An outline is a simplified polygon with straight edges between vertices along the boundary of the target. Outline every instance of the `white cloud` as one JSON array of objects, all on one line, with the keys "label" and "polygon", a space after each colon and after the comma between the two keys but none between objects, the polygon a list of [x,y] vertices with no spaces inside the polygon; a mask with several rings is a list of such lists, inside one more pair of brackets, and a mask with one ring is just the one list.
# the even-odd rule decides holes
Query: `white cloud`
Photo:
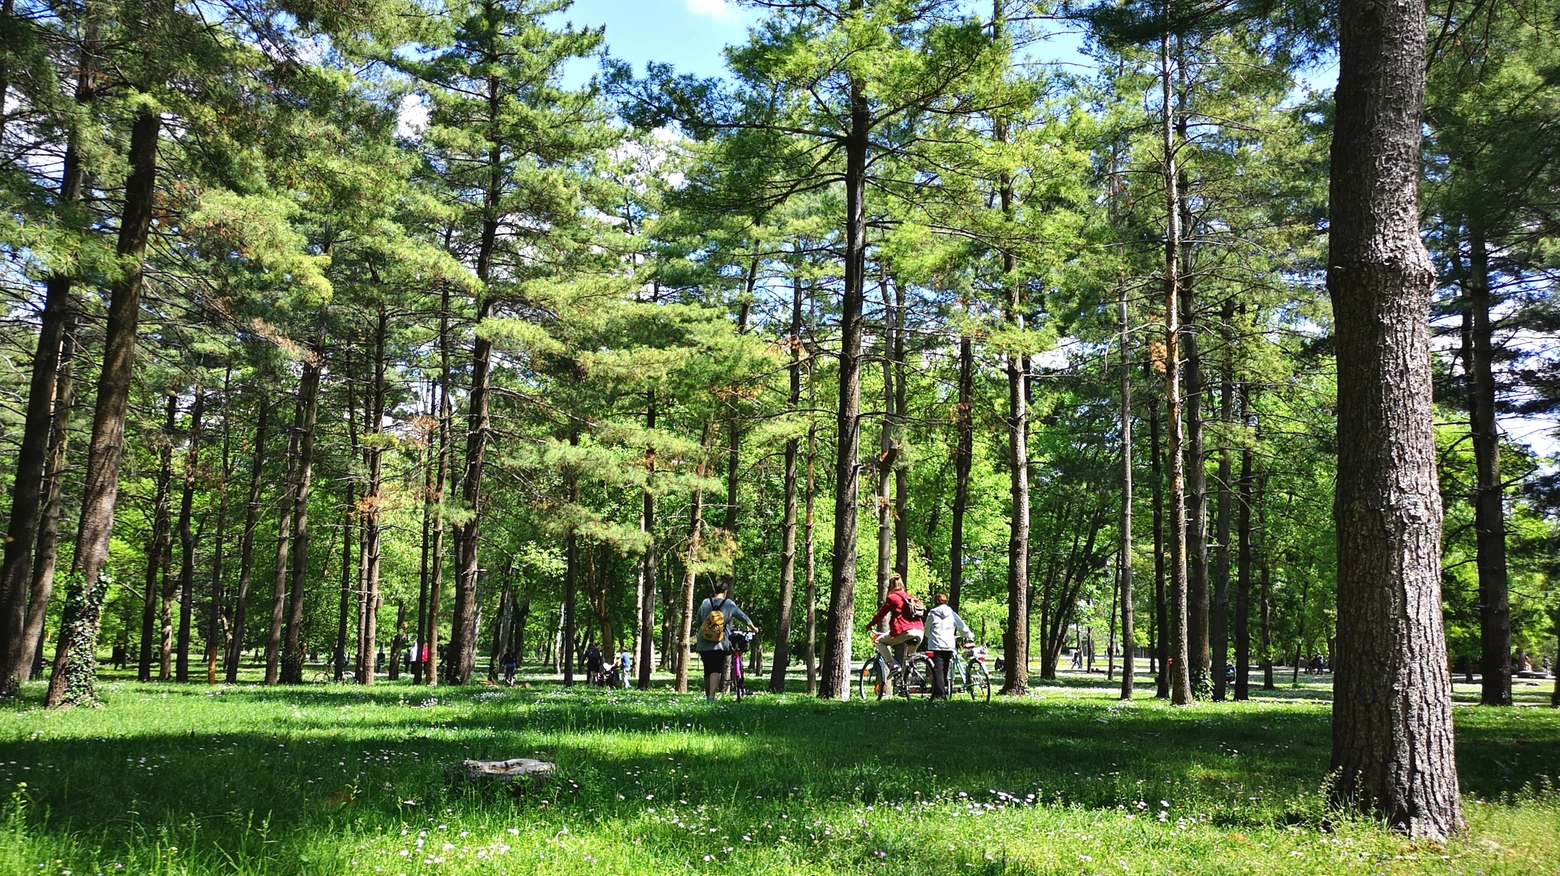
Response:
[{"label": "white cloud", "polygon": [[725,0],[684,0],[685,8],[691,13],[698,16],[711,18],[719,21],[731,23],[739,20],[737,11],[733,5]]}]

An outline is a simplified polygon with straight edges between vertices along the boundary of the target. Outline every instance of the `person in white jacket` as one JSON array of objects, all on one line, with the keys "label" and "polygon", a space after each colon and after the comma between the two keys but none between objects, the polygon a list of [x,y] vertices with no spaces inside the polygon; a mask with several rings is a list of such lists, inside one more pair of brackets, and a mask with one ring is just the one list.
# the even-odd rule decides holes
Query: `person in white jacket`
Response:
[{"label": "person in white jacket", "polygon": [[932,699],[946,699],[949,691],[949,673],[952,656],[961,638],[973,639],[972,630],[948,603],[948,594],[939,592],[934,597],[934,607],[928,612],[925,625],[927,633],[926,644],[927,651],[931,653],[933,662]]}]

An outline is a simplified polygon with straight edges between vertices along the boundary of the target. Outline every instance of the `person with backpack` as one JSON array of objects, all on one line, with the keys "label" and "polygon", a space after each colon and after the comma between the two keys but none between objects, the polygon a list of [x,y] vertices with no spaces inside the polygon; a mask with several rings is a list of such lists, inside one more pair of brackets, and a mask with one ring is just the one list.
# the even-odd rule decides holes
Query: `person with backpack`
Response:
[{"label": "person with backpack", "polygon": [[730,584],[718,578],[713,585],[711,597],[705,599],[699,606],[693,648],[703,661],[706,701],[713,701],[724,684],[732,649],[729,637],[732,621],[739,620],[755,634],[759,631],[749,617],[728,596]]},{"label": "person with backpack", "polygon": [[927,613],[923,603],[908,592],[901,576],[897,573],[891,573],[888,580],[888,592],[884,601],[868,623],[869,628],[876,626],[885,615],[889,616],[890,624],[889,635],[881,637],[874,643],[879,652],[896,671],[903,665],[907,651],[919,647],[924,637],[924,620]]}]

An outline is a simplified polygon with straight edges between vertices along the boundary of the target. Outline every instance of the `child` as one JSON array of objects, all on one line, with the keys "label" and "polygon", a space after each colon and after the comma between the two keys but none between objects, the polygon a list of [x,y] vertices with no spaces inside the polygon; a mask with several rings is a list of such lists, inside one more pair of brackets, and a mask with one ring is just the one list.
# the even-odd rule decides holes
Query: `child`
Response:
[{"label": "child", "polygon": [[927,633],[927,650],[931,652],[933,665],[932,699],[947,699],[949,687],[948,675],[953,652],[961,638],[973,638],[972,630],[948,604],[948,594],[939,592],[934,597],[935,606],[928,612],[925,625]]},{"label": "child", "polygon": [[632,656],[628,644],[625,643],[620,650],[617,660],[617,667],[619,671],[620,681],[621,687],[625,689],[630,687],[630,679],[633,663]]}]

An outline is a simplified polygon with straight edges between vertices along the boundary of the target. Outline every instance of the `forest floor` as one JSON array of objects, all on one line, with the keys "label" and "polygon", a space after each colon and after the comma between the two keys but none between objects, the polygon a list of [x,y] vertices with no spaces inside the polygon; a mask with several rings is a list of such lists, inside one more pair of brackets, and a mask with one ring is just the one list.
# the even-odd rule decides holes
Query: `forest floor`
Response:
[{"label": "forest floor", "polygon": [[[141,684],[107,673],[101,709],[50,712],[40,708],[42,685],[29,685],[20,700],[0,705],[0,874],[661,874],[677,872],[792,874],[1103,874],[1560,873],[1560,709],[1487,709],[1469,705],[1471,686],[1458,686],[1458,764],[1470,829],[1448,843],[1410,841],[1367,820],[1330,811],[1323,802],[1330,743],[1330,676],[1279,677],[1276,691],[1253,690],[1253,701],[1175,708],[1153,699],[1152,679],[1138,675],[1136,700],[1122,704],[1102,673],[1065,672],[1021,699],[993,696],[992,701],[825,703],[796,692],[708,704],[698,695],[561,687],[544,676],[524,675],[517,687],[417,688],[401,682],[296,686]],[[558,763],[558,778],[545,789],[522,797],[445,783],[444,768],[464,758],[536,757]],[[1518,686],[1523,704],[1547,702],[1547,686]]]}]

